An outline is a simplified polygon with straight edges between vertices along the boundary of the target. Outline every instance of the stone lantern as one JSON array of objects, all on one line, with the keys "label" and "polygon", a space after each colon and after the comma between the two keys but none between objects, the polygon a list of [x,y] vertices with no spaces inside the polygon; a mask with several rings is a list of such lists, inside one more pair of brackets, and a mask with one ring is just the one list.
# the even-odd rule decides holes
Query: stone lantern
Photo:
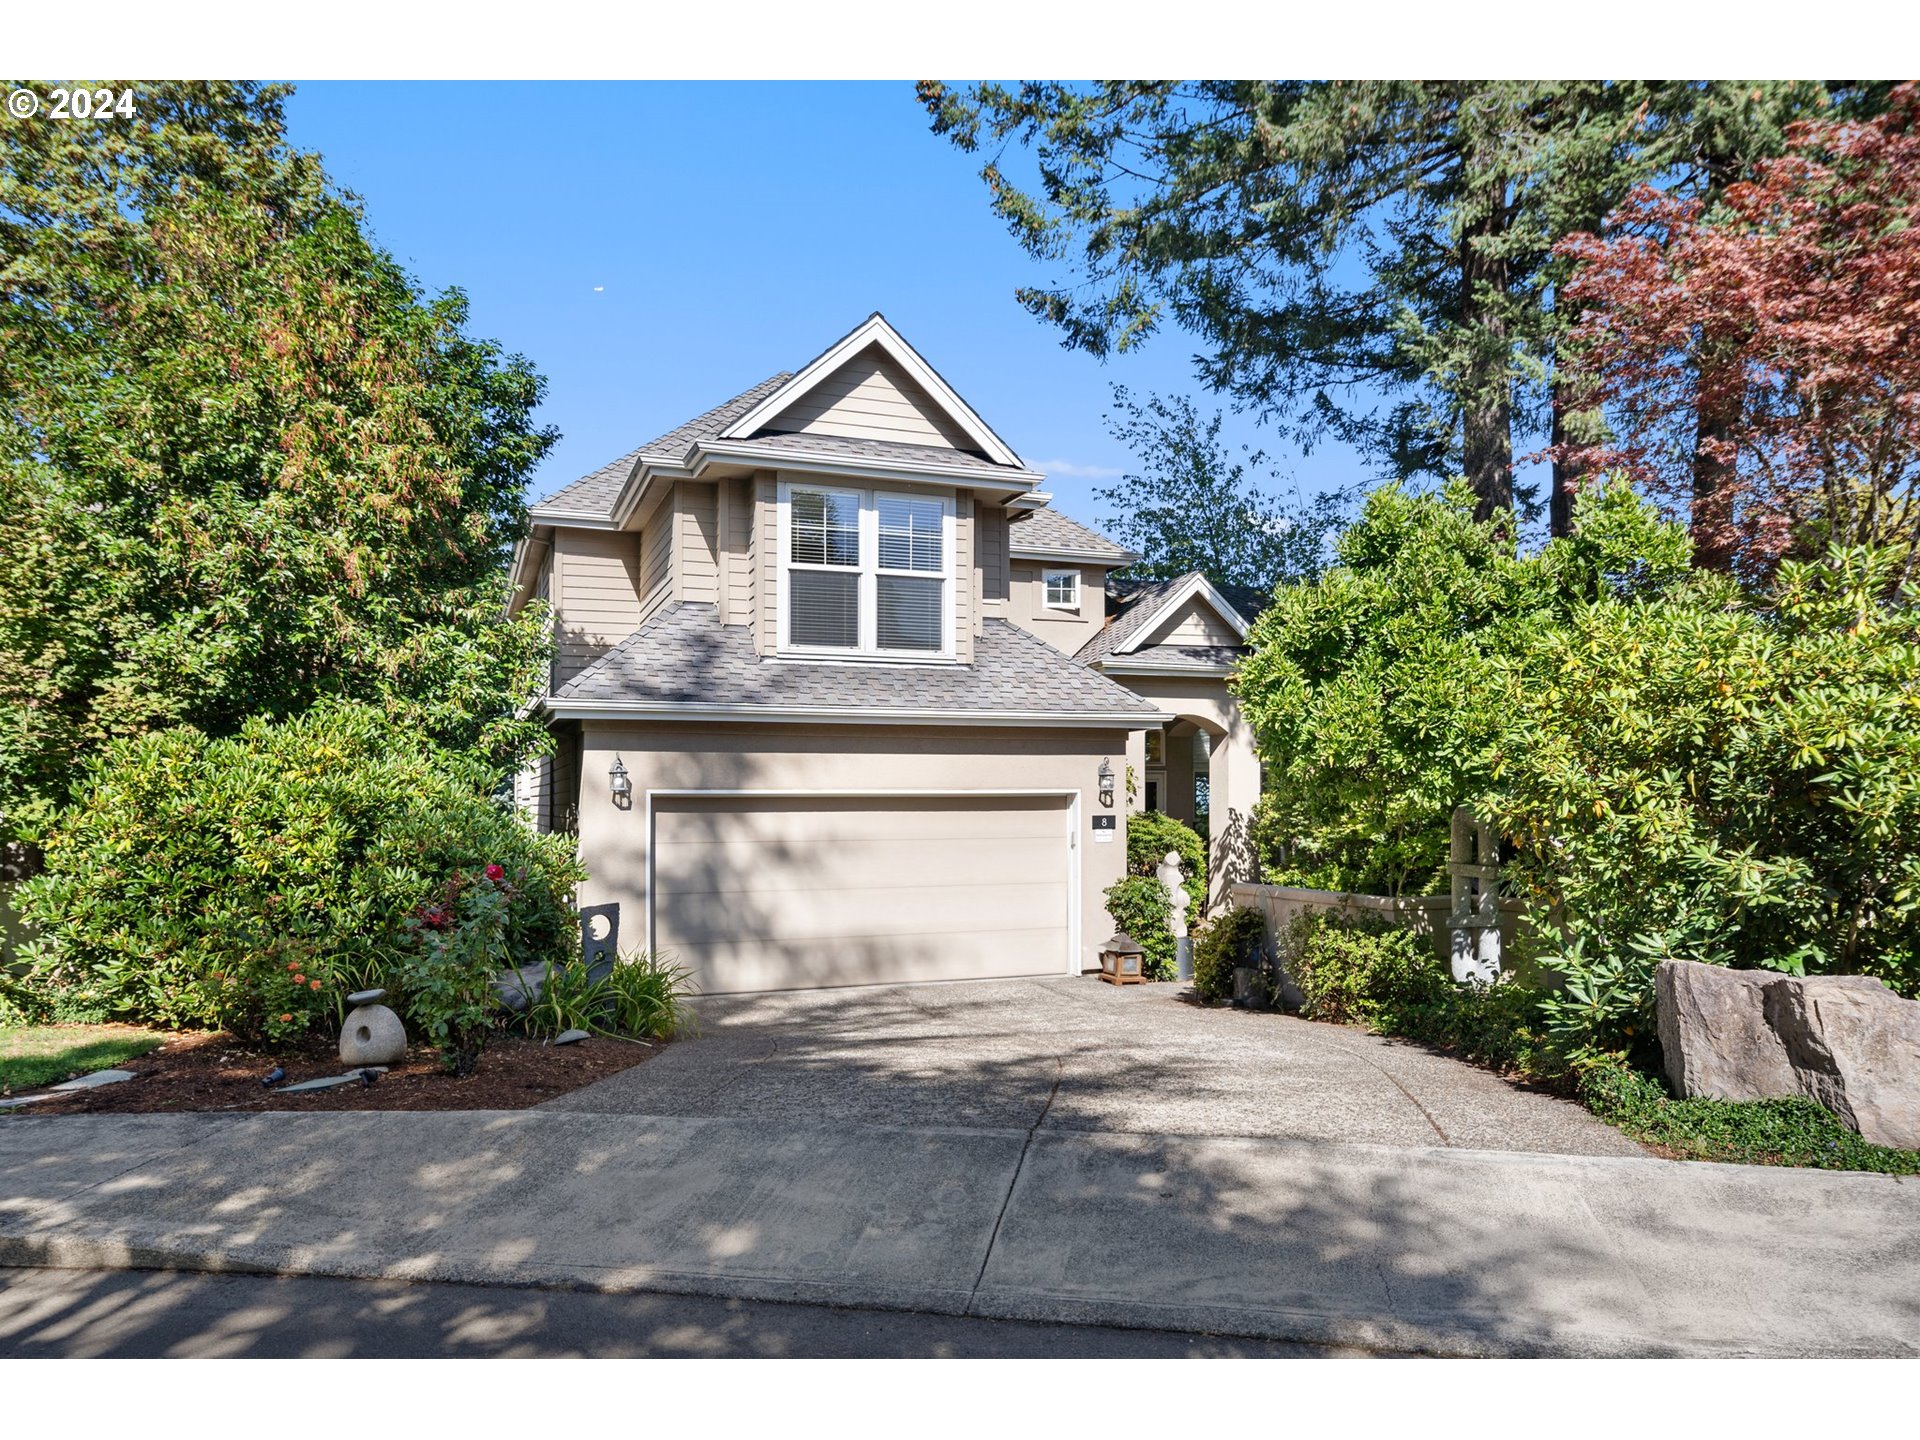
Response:
[{"label": "stone lantern", "polygon": [[1100,953],[1100,979],[1118,985],[1144,983],[1143,962],[1145,953],[1141,946],[1124,932],[1116,932],[1103,947]]},{"label": "stone lantern", "polygon": [[1492,984],[1501,974],[1502,945],[1499,927],[1498,890],[1498,842],[1492,829],[1461,807],[1453,812],[1448,870],[1451,878],[1451,911],[1448,922],[1451,938],[1451,971],[1460,983]]}]

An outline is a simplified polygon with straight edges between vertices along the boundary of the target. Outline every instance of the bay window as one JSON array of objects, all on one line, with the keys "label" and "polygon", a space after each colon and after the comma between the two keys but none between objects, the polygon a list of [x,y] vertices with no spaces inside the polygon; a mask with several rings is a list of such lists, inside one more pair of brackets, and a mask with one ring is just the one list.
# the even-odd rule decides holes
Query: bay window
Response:
[{"label": "bay window", "polygon": [[845,652],[904,657],[942,657],[952,655],[953,504],[943,497],[784,482],[780,489],[780,644],[784,650],[803,653]]}]

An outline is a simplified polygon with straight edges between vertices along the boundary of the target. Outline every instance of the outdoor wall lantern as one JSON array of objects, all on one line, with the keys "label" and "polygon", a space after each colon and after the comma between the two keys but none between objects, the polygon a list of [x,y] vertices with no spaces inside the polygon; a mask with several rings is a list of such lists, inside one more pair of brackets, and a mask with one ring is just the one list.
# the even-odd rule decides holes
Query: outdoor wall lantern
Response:
[{"label": "outdoor wall lantern", "polygon": [[1114,774],[1107,759],[1103,758],[1098,771],[1098,790],[1100,803],[1107,808],[1113,808],[1115,796]]},{"label": "outdoor wall lantern", "polygon": [[611,796],[616,808],[627,809],[631,802],[632,785],[627,770],[617,754],[609,772]]}]

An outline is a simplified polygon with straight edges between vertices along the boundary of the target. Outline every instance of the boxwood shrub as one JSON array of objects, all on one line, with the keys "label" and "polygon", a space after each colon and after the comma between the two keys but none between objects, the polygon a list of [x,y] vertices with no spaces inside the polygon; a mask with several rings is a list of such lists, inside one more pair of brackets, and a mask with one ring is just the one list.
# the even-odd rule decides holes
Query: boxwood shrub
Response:
[{"label": "boxwood shrub", "polygon": [[1171,907],[1166,889],[1154,878],[1129,875],[1104,891],[1108,912],[1118,928],[1139,943],[1144,952],[1142,970],[1149,979],[1166,980],[1174,978],[1176,971],[1176,947],[1169,923]]},{"label": "boxwood shrub", "polygon": [[1205,911],[1207,892],[1207,860],[1205,843],[1196,831],[1176,819],[1157,812],[1148,811],[1129,814],[1126,819],[1127,868],[1130,875],[1151,877],[1168,852],[1179,854],[1189,898],[1188,925],[1190,934],[1197,930]]},{"label": "boxwood shrub", "polygon": [[1232,996],[1234,968],[1257,964],[1264,936],[1264,924],[1260,912],[1247,907],[1237,907],[1210,920],[1195,939],[1193,949],[1194,985],[1197,992],[1208,999],[1226,999]]}]

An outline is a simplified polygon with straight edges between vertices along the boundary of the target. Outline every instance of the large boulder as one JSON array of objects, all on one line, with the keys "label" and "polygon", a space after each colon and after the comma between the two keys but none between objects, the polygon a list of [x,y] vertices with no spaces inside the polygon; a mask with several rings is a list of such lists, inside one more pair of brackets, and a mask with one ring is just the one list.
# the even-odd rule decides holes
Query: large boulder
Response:
[{"label": "large boulder", "polygon": [[1663,962],[1655,973],[1658,1028],[1670,1080],[1680,1096],[1743,1100],[1804,1096],[1815,1100],[1872,1143],[1920,1150],[1920,1003],[1904,1000],[1875,979],[1839,976],[1806,979],[1688,962]]},{"label": "large boulder", "polygon": [[1669,1078],[1677,1095],[1736,1100],[1793,1096],[1802,1093],[1784,1044],[1767,1022],[1765,995],[1768,982],[1780,978],[1768,972],[1746,971],[1693,962],[1661,962],[1655,976],[1657,1029]]},{"label": "large boulder", "polygon": [[1819,1102],[1871,1143],[1920,1151],[1920,1003],[1904,1000],[1879,981],[1864,977],[1831,977],[1811,980],[1779,979],[1767,987],[1768,1020],[1792,1057],[1802,1093]]}]

